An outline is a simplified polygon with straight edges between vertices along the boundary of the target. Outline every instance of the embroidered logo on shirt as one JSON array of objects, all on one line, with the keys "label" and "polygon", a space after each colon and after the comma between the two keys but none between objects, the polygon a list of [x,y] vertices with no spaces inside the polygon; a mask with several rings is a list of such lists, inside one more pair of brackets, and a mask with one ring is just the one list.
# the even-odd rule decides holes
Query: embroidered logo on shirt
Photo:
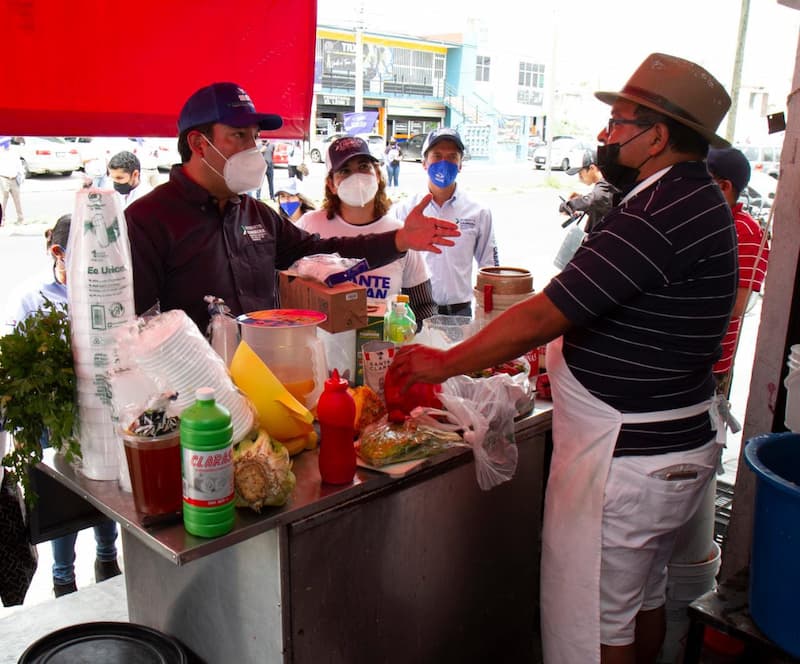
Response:
[{"label": "embroidered logo on shirt", "polygon": [[471,218],[458,218],[455,220],[459,227],[460,228],[468,229],[475,228],[477,224],[476,223],[475,219]]},{"label": "embroidered logo on shirt", "polygon": [[242,225],[241,230],[242,234],[247,236],[254,242],[260,242],[264,240],[267,234],[266,229],[261,225],[252,225],[248,226]]}]

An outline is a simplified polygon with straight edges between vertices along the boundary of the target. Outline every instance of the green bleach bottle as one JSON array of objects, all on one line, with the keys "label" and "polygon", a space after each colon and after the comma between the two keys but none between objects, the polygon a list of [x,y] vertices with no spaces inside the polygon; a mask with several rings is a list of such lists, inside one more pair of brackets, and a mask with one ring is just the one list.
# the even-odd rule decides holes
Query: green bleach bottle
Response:
[{"label": "green bleach bottle", "polygon": [[233,429],[229,411],[223,406],[216,403],[214,388],[202,387],[195,392],[196,402],[180,414],[180,437],[182,456],[183,519],[186,532],[201,537],[216,537],[233,530],[235,515],[232,440]]}]

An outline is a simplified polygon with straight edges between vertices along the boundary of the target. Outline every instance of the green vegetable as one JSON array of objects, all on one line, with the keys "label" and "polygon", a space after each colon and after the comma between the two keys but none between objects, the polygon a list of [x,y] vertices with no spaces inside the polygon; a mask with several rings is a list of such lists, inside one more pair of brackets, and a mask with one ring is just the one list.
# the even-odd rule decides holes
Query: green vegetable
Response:
[{"label": "green vegetable", "polygon": [[32,504],[37,500],[29,485],[28,468],[42,460],[41,443],[46,434],[52,447],[63,453],[69,462],[80,455],[80,447],[74,432],[76,413],[75,400],[76,384],[70,340],[70,327],[65,305],[58,305],[46,299],[42,308],[18,323],[13,331],[0,339],[0,421],[5,429],[13,434],[16,443],[3,459],[3,464],[23,487],[27,503]]},{"label": "green vegetable", "polygon": [[277,441],[272,439],[265,430],[260,430],[255,440],[244,439],[234,449],[234,483],[237,507],[249,507],[258,513],[263,506],[281,506],[287,502],[296,484],[296,480],[287,448]]}]

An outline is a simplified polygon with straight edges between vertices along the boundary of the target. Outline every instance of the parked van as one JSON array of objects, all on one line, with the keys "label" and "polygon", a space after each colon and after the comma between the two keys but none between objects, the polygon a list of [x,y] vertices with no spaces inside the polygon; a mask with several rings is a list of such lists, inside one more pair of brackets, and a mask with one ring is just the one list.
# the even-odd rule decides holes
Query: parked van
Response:
[{"label": "parked van", "polygon": [[768,145],[762,144],[739,144],[734,146],[743,152],[749,162],[753,171],[760,171],[777,178],[780,168],[781,144]]}]

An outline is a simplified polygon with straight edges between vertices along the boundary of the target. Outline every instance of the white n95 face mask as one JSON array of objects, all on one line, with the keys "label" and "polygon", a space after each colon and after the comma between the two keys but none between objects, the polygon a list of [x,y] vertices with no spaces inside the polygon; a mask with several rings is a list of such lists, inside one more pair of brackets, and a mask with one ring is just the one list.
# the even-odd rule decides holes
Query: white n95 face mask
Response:
[{"label": "white n95 face mask", "polygon": [[[263,181],[267,167],[262,155],[258,148],[254,147],[237,153],[227,158],[222,175],[204,159],[203,160],[211,170],[224,179],[226,185],[231,192],[238,194],[242,194],[259,188]],[[221,156],[225,158],[219,150],[204,136],[207,143]]]},{"label": "white n95 face mask", "polygon": [[337,194],[342,201],[347,204],[354,207],[362,207],[371,202],[378,190],[378,182],[376,176],[371,173],[354,173],[349,176],[338,185]]}]

